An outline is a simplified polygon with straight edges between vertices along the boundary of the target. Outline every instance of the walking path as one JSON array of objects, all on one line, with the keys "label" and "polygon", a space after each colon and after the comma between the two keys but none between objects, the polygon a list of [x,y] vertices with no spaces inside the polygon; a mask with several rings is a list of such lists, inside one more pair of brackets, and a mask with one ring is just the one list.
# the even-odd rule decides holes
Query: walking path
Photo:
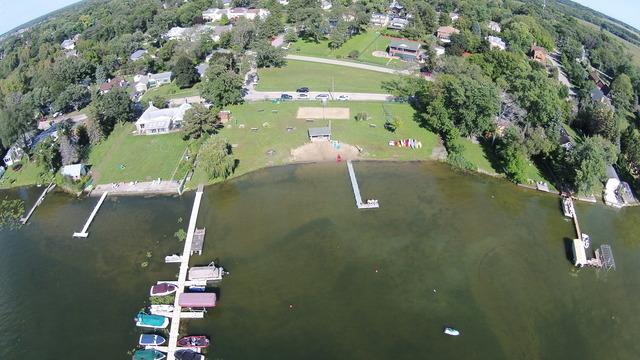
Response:
[{"label": "walking path", "polygon": [[359,69],[392,74],[411,75],[411,72],[407,70],[398,70],[380,66],[364,64],[346,61],[321,58],[307,56],[293,55],[286,55],[285,58],[289,60],[293,60],[311,62],[350,67]]},{"label": "walking path", "polygon": [[177,348],[177,342],[179,334],[179,330],[182,313],[182,309],[179,303],[180,294],[184,292],[186,282],[189,260],[191,254],[191,250],[200,204],[203,194],[203,186],[199,185],[195,198],[192,210],[183,252],[181,260],[180,269],[177,284],[178,289],[175,294],[174,309],[170,327],[170,332],[168,346],[167,360],[175,360],[175,352]]},{"label": "walking path", "polygon": [[77,232],[73,234],[73,237],[80,237],[85,238],[89,235],[87,231],[94,218],[105,199],[108,194],[108,192],[104,192],[86,222],[81,232]]},{"label": "walking path", "polygon": [[161,181],[155,180],[150,182],[133,182],[113,183],[97,185],[91,193],[92,196],[96,196],[101,195],[107,192],[111,193],[113,195],[127,195],[150,194],[179,194],[180,183],[176,181]]}]

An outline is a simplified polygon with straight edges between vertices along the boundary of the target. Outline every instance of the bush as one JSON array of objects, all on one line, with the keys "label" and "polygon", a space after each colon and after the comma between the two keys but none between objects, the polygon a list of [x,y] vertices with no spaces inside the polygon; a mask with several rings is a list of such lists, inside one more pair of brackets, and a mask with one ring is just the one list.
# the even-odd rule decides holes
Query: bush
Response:
[{"label": "bush", "polygon": [[365,112],[360,112],[356,114],[354,118],[355,118],[355,120],[359,122],[360,121],[364,121],[368,119],[369,117],[367,113]]},{"label": "bush", "polygon": [[359,58],[360,54],[358,50],[353,50],[348,53],[347,57],[351,59],[355,59]]}]

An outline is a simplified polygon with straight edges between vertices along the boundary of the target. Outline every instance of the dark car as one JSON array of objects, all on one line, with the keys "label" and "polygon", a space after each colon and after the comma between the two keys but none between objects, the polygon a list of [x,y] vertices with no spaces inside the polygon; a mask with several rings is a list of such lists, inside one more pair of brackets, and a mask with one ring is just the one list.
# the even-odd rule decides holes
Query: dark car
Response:
[{"label": "dark car", "polygon": [[296,90],[297,93],[308,93],[310,91],[308,87],[301,87]]},{"label": "dark car", "polygon": [[293,96],[288,94],[281,94],[280,99],[283,100],[292,100],[293,98]]}]

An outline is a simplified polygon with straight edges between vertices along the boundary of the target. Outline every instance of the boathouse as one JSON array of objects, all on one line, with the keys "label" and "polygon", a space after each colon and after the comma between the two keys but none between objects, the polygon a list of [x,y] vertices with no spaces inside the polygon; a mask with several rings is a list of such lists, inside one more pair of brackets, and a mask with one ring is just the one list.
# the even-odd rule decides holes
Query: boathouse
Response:
[{"label": "boathouse", "polygon": [[216,307],[216,293],[181,293],[178,300],[179,306],[184,307],[191,308]]},{"label": "boathouse", "polygon": [[573,250],[574,266],[578,267],[582,267],[588,264],[586,252],[583,241],[580,239],[574,239],[573,242]]}]

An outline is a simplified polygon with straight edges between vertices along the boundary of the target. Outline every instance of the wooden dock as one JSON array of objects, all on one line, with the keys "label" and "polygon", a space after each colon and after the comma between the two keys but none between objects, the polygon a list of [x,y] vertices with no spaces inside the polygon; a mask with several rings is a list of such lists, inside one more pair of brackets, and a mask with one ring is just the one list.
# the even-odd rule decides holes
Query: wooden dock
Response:
[{"label": "wooden dock", "polygon": [[573,220],[576,233],[576,238],[581,239],[582,239],[582,233],[580,228],[576,210],[575,211],[575,206],[573,203],[573,199],[569,197],[569,200],[571,204],[571,207],[573,210],[572,218]]},{"label": "wooden dock", "polygon": [[55,188],[55,184],[51,183],[45,188],[45,189],[38,199],[34,205],[26,215],[20,219],[20,222],[24,225],[26,224],[35,211],[38,206],[43,202],[47,194]]},{"label": "wooden dock", "polygon": [[354,169],[351,161],[349,160],[347,163],[348,170],[357,207],[359,209],[363,209],[378,208],[379,206],[377,200],[372,200],[372,202],[367,201],[369,202],[363,203],[359,187],[357,181]]},{"label": "wooden dock", "polygon": [[175,360],[175,352],[177,349],[177,342],[179,335],[180,322],[183,315],[182,308],[179,304],[179,300],[180,294],[182,294],[187,283],[186,279],[187,275],[189,259],[191,254],[192,246],[200,204],[203,194],[203,187],[201,184],[197,190],[191,215],[181,261],[180,266],[179,274],[177,282],[178,289],[175,295],[174,310],[172,316],[168,343],[166,348],[167,356],[167,360]]},{"label": "wooden dock", "polygon": [[102,194],[102,195],[86,222],[81,232],[75,232],[72,237],[79,237],[84,238],[88,237],[89,233],[87,231],[89,227],[105,199],[108,194],[108,192],[106,192]]}]

